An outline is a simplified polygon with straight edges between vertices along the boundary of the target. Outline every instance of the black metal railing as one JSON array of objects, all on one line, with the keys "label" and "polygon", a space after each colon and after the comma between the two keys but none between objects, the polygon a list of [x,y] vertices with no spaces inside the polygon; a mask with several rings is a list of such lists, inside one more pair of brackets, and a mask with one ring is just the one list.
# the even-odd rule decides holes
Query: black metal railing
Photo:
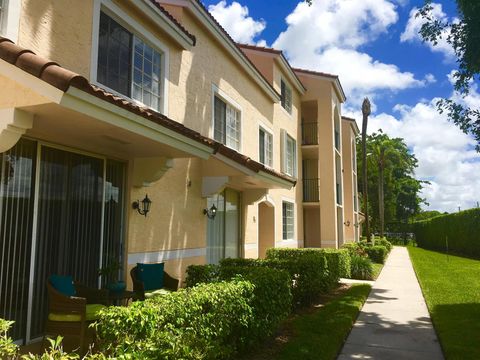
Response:
[{"label": "black metal railing", "polygon": [[316,122],[305,122],[303,123],[302,124],[302,145],[317,145],[318,143],[318,123]]},{"label": "black metal railing", "polygon": [[314,178],[310,179],[303,179],[303,201],[306,202],[318,202],[319,200],[319,179],[317,178]]}]

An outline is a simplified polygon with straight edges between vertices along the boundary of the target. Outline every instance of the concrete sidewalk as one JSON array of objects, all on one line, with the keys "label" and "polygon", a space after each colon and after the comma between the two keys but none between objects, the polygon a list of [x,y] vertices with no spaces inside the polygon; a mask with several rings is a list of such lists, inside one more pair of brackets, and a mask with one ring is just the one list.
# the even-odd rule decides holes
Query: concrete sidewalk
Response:
[{"label": "concrete sidewalk", "polygon": [[339,360],[350,359],[444,359],[436,334],[433,328],[429,314],[406,248],[394,247],[379,277],[373,286],[370,294],[338,358]]}]

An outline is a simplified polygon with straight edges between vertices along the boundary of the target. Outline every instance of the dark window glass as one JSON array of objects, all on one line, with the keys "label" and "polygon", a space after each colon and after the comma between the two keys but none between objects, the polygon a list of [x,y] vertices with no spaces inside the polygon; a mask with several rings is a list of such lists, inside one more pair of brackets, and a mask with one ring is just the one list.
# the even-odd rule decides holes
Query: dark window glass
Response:
[{"label": "dark window glass", "polygon": [[99,47],[98,58],[97,81],[106,86],[126,96],[130,96],[131,91],[130,80],[131,72],[132,34],[111,18],[102,12],[100,16]]},{"label": "dark window glass", "polygon": [[265,164],[265,133],[261,128],[259,131],[259,159],[262,164]]},{"label": "dark window glass", "polygon": [[215,96],[214,103],[214,139],[224,144],[225,144],[226,140],[226,132],[225,128],[226,114],[226,103],[222,101],[222,100]]}]

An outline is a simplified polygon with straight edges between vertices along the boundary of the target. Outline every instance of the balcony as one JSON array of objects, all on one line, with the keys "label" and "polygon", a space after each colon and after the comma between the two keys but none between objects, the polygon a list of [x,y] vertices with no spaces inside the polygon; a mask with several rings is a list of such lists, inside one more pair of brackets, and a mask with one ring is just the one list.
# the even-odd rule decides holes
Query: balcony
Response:
[{"label": "balcony", "polygon": [[319,202],[319,179],[317,178],[313,178],[311,179],[303,179],[303,201],[306,202]]},{"label": "balcony", "polygon": [[306,122],[302,123],[302,145],[318,145],[318,123],[316,122]]}]

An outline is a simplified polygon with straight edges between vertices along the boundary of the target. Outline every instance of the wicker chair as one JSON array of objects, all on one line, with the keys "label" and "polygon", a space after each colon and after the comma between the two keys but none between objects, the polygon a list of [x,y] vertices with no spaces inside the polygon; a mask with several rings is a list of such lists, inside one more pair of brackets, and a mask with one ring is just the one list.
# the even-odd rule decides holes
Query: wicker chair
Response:
[{"label": "wicker chair", "polygon": [[[87,304],[109,305],[109,291],[91,288],[82,285],[78,283],[74,283],[76,292],[76,296],[67,296],[55,289],[49,280],[47,280],[47,286],[49,302],[48,317],[47,317],[45,337],[54,337],[61,335],[66,340],[70,340],[70,338],[78,338],[78,342],[81,354],[86,353],[86,341],[87,331],[89,330],[88,326],[93,320],[89,319],[87,315]],[[93,338],[93,331],[90,336]]]},{"label": "wicker chair", "polygon": [[[132,279],[133,285],[133,289],[136,294],[136,298],[140,300],[145,300],[145,293],[144,283],[138,278],[137,271],[137,266],[131,269],[130,274]],[[172,277],[166,272],[164,270],[164,285],[163,289],[165,289],[168,291],[176,291],[178,288],[179,280]]]}]

